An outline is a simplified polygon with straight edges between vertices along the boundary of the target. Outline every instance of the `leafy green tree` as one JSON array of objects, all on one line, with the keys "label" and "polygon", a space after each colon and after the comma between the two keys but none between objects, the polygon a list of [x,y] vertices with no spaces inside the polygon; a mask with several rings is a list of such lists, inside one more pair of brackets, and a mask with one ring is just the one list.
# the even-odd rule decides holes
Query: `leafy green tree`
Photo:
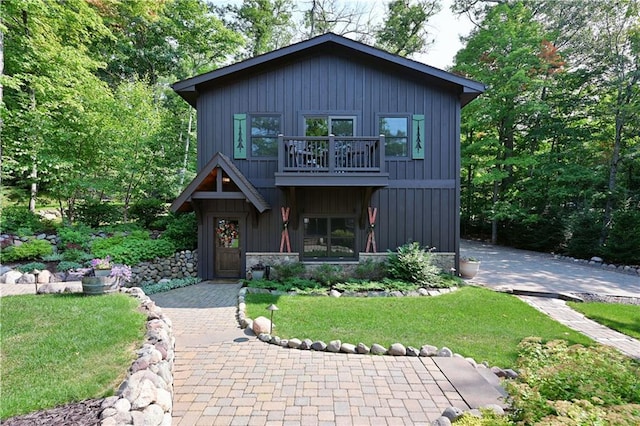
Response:
[{"label": "leafy green tree", "polygon": [[440,11],[440,4],[439,0],[420,0],[414,3],[409,0],[394,0],[387,4],[387,16],[384,25],[376,31],[376,46],[395,54],[403,56],[410,56],[411,54],[424,52],[429,44],[428,35],[426,24],[431,17]]}]

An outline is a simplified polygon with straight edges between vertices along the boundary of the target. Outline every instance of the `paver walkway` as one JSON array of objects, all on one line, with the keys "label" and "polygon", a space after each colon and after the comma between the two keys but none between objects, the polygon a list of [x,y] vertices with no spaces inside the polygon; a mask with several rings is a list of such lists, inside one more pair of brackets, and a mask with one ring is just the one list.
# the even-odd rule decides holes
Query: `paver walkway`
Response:
[{"label": "paver walkway", "polygon": [[431,358],[350,355],[286,349],[266,344],[246,335],[237,325],[235,317],[239,284],[201,284],[150,296],[172,320],[176,339],[174,414],[173,425],[264,425],[268,424],[323,425],[377,425],[428,424],[440,416],[443,410],[451,405],[464,409],[469,407]]}]

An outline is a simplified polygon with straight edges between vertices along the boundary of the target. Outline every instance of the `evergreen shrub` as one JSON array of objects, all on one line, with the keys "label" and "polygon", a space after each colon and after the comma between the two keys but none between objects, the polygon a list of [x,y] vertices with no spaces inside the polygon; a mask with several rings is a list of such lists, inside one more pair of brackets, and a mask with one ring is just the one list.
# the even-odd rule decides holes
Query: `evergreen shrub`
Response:
[{"label": "evergreen shrub", "polygon": [[640,210],[627,208],[622,210],[618,210],[612,217],[612,224],[605,247],[603,249],[603,255],[609,262],[630,265],[640,265]]},{"label": "evergreen shrub", "polygon": [[169,217],[166,229],[163,233],[161,239],[170,240],[177,250],[194,250],[197,246],[197,220],[194,212],[184,213],[167,216]]},{"label": "evergreen shrub", "polygon": [[35,239],[26,242],[19,246],[13,246],[3,250],[0,254],[0,258],[2,262],[11,262],[25,260],[34,260],[39,259],[44,256],[51,255],[53,252],[53,248],[49,241],[45,240],[39,240]]},{"label": "evergreen shrub", "polygon": [[602,213],[591,209],[584,209],[574,214],[569,220],[568,233],[569,237],[566,246],[566,254],[573,257],[581,259],[589,259],[594,256],[601,254],[600,243],[600,239],[602,223]]},{"label": "evergreen shrub", "polygon": [[123,216],[121,208],[112,204],[93,199],[88,199],[77,204],[75,213],[78,221],[93,228],[97,228],[102,224],[112,224],[121,220]]},{"label": "evergreen shrub", "polygon": [[433,264],[431,252],[422,248],[418,242],[411,242],[397,248],[397,253],[389,252],[387,257],[386,266],[387,272],[390,278],[415,283],[424,286],[432,286],[440,282],[440,270],[438,266]]},{"label": "evergreen shrub", "polygon": [[150,228],[152,223],[160,216],[166,212],[165,202],[156,198],[146,198],[138,201],[129,207],[129,213],[130,217],[135,220],[141,225],[146,228]]},{"label": "evergreen shrub", "polygon": [[15,269],[23,273],[30,273],[35,270],[42,270],[46,269],[46,265],[44,263],[38,262],[31,262],[29,263],[17,266]]}]

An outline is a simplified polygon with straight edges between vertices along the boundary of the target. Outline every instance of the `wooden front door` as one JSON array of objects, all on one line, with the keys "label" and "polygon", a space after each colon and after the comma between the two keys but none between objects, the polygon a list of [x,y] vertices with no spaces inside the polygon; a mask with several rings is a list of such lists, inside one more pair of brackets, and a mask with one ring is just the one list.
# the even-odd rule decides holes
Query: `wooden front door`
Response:
[{"label": "wooden front door", "polygon": [[216,276],[221,277],[231,277],[236,278],[241,276],[242,252],[240,233],[240,221],[236,218],[215,218],[215,249],[214,251]]}]

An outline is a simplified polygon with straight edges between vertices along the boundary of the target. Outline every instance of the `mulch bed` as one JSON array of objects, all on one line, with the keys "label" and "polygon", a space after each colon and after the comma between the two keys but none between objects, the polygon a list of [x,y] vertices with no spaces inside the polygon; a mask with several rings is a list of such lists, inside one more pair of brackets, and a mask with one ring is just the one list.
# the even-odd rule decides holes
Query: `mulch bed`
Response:
[{"label": "mulch bed", "polygon": [[101,405],[104,399],[93,399],[69,404],[51,409],[39,411],[7,419],[1,423],[5,426],[59,426],[96,426],[101,423],[98,416],[101,410]]}]

